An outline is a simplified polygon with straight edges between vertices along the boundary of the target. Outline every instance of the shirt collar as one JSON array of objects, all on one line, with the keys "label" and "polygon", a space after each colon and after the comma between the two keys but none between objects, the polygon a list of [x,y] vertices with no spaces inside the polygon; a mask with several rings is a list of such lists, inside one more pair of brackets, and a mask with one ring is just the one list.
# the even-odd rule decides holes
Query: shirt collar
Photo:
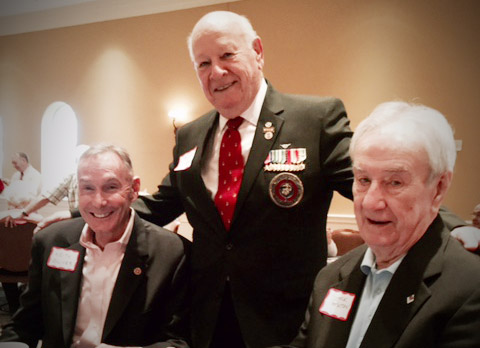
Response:
[{"label": "shirt collar", "polygon": [[[360,268],[362,272],[366,275],[367,275],[371,272],[377,272],[376,264],[375,260],[375,256],[372,251],[370,247],[368,247],[364,255]],[[378,270],[379,273],[385,271],[394,274],[397,269],[406,255],[407,254],[405,254],[391,265],[388,267],[384,269]]]},{"label": "shirt collar", "polygon": [[[240,115],[245,120],[251,124],[256,127],[257,125],[261,110],[263,105],[267,90],[267,84],[264,78],[263,80],[262,78],[260,87],[254,100],[250,106]],[[222,131],[229,119],[226,118],[222,115],[220,115],[219,122],[219,129]]]},{"label": "shirt collar", "polygon": [[[120,238],[116,241],[106,245],[114,244],[118,244],[124,251],[129,241],[133,228],[135,213],[134,209],[130,207],[131,214],[128,222],[124,232]],[[93,241],[93,231],[89,228],[88,224],[85,224],[82,231],[80,239],[80,244],[84,247],[88,249],[100,249]]]}]

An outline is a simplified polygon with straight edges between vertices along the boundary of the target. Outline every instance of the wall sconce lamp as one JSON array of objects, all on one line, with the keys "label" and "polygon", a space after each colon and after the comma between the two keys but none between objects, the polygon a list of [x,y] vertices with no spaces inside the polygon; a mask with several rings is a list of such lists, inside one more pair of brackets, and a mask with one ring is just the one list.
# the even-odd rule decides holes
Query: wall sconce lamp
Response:
[{"label": "wall sconce lamp", "polygon": [[187,114],[187,111],[184,109],[176,108],[178,109],[172,109],[168,111],[168,117],[172,120],[172,124],[174,129],[174,133],[176,133],[177,129],[175,122],[180,120],[180,121],[185,119]]}]

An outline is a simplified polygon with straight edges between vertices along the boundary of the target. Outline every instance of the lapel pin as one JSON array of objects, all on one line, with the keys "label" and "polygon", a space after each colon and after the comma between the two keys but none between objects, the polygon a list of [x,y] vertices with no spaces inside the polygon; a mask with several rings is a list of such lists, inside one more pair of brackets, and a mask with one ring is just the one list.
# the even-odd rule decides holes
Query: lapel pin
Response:
[{"label": "lapel pin", "polygon": [[138,276],[139,275],[143,274],[142,273],[142,269],[140,267],[136,267],[135,269],[134,267],[133,273]]},{"label": "lapel pin", "polygon": [[411,295],[406,298],[406,303],[409,304],[413,302],[414,302],[415,296],[414,294]]},{"label": "lapel pin", "polygon": [[272,139],[275,131],[275,126],[274,128],[272,122],[268,121],[269,122],[266,122],[264,127],[263,128],[264,137],[267,141],[268,140]]},{"label": "lapel pin", "polygon": [[286,149],[292,144],[290,143],[286,144],[280,144],[280,147],[284,149]]}]

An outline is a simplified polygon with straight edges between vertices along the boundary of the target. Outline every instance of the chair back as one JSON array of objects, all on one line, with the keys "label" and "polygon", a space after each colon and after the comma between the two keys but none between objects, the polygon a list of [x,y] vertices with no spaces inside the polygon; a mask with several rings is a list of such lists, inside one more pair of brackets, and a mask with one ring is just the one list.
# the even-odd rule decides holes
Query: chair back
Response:
[{"label": "chair back", "polygon": [[360,245],[364,243],[364,242],[360,235],[358,231],[350,229],[339,229],[332,232],[332,238],[336,245],[338,250],[337,255],[340,256],[355,248]]},{"label": "chair back", "polygon": [[12,228],[0,224],[0,281],[5,282],[24,282],[28,278],[27,274],[31,256],[31,247],[33,235],[33,230],[35,229],[36,225],[32,223],[27,223],[23,224],[20,224]]}]

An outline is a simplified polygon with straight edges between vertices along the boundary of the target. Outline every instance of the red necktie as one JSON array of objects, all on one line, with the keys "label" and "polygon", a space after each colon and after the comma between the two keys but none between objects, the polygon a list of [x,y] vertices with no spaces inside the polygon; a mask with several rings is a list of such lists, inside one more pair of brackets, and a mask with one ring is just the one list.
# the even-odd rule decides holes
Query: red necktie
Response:
[{"label": "red necktie", "polygon": [[242,155],[241,144],[241,137],[238,128],[244,119],[241,117],[237,117],[227,122],[227,128],[222,139],[219,156],[219,175],[218,190],[215,199],[215,204],[220,214],[225,227],[227,231],[230,229],[232,217],[234,212],[238,194],[241,184],[243,176],[244,162]]}]

